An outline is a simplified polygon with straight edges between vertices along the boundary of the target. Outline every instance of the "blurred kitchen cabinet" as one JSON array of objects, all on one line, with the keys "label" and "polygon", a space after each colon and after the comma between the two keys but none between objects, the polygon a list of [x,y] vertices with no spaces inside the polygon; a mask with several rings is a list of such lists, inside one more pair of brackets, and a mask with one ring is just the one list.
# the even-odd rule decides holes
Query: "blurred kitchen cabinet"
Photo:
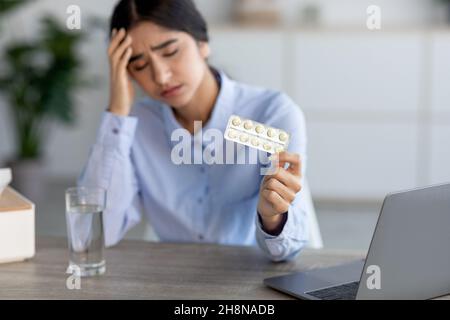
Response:
[{"label": "blurred kitchen cabinet", "polygon": [[312,115],[307,123],[309,130],[309,157],[308,174],[310,178],[312,192],[315,197],[333,199],[382,199],[387,193],[417,186],[418,154],[418,126],[417,121],[420,107],[423,43],[423,37],[417,33],[393,33],[341,32],[313,33],[297,33],[295,40],[293,75],[295,86],[293,93],[294,98],[307,114]]},{"label": "blurred kitchen cabinet", "polygon": [[431,38],[432,41],[431,46],[431,57],[432,65],[430,90],[431,88],[431,105],[433,113],[437,116],[440,114],[445,113],[448,117],[450,114],[450,43],[450,32],[436,32]]},{"label": "blurred kitchen cabinet", "polygon": [[319,110],[324,112],[332,110],[346,111],[394,112],[401,112],[413,117],[417,114],[420,94],[421,58],[421,48],[422,36],[417,33],[390,33],[356,32],[310,32],[298,33],[295,37],[295,56],[293,70],[294,82],[296,86],[294,93],[295,100],[306,110]]},{"label": "blurred kitchen cabinet", "polygon": [[312,194],[316,197],[330,199],[374,199],[381,200],[387,193],[416,186],[416,175],[418,168],[416,139],[417,135],[417,127],[413,124],[387,124],[368,122],[364,123],[315,121],[308,121],[308,156],[307,171],[310,182]]},{"label": "blurred kitchen cabinet", "polygon": [[222,29],[218,29],[211,32],[211,46],[212,52],[210,61],[212,65],[226,72],[231,78],[246,83],[281,90],[283,85],[283,75],[284,71],[283,60],[283,32],[264,30],[245,30],[241,31]]},{"label": "blurred kitchen cabinet", "polygon": [[430,183],[437,183],[450,182],[450,86],[450,32],[435,32],[431,37],[431,77],[430,81],[431,99],[431,124],[431,145],[429,165],[430,165]]},{"label": "blurred kitchen cabinet", "polygon": [[431,158],[430,162],[431,168],[431,184],[442,183],[450,183],[450,118],[447,123],[443,122],[441,124],[437,124],[433,125],[431,139],[432,139],[431,148]]}]

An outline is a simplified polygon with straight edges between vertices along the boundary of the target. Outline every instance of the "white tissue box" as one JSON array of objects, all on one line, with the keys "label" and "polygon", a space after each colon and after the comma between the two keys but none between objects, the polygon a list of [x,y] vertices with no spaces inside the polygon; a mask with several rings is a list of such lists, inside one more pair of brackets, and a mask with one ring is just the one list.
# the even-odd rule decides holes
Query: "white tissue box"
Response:
[{"label": "white tissue box", "polygon": [[12,172],[10,168],[1,168],[0,171],[0,196],[6,187],[8,186],[12,179]]},{"label": "white tissue box", "polygon": [[0,263],[20,261],[33,257],[35,253],[35,205],[12,188],[7,187],[0,196]]}]

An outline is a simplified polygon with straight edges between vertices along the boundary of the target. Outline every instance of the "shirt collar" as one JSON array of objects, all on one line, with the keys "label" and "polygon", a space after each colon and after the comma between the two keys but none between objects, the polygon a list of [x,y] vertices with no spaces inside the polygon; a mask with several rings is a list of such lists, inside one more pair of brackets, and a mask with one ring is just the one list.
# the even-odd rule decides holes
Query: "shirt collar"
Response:
[{"label": "shirt collar", "polygon": [[[218,71],[221,85],[219,91],[219,93],[212,111],[210,118],[206,124],[203,124],[202,130],[204,131],[210,128],[218,129],[223,133],[226,127],[228,119],[233,112],[232,105],[233,107],[233,94],[235,93],[234,82],[230,79],[227,76],[223,71]],[[164,124],[167,135],[170,140],[173,131],[182,127],[175,118],[172,108],[165,104],[163,107],[163,116]],[[197,133],[194,137],[194,139],[199,138]],[[206,145],[205,140],[202,144]]]}]

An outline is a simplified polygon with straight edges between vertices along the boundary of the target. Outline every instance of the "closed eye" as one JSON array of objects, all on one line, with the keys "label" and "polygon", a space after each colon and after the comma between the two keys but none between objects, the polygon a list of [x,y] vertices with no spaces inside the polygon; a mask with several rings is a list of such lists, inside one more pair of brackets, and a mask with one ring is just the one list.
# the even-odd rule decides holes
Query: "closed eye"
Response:
[{"label": "closed eye", "polygon": [[[165,54],[163,54],[163,58],[164,57],[168,58],[173,56],[178,53],[178,51],[180,50],[176,49],[171,52],[169,52]],[[138,72],[141,71],[147,67],[148,63],[146,63],[141,66],[137,66],[133,67],[134,70]]]},{"label": "closed eye", "polygon": [[135,71],[140,71],[146,68],[148,64],[149,63],[145,63],[145,64],[141,66],[137,66],[133,68]]},{"label": "closed eye", "polygon": [[178,49],[177,49],[173,51],[165,54],[162,56],[166,57],[170,57],[175,55],[178,51]]}]

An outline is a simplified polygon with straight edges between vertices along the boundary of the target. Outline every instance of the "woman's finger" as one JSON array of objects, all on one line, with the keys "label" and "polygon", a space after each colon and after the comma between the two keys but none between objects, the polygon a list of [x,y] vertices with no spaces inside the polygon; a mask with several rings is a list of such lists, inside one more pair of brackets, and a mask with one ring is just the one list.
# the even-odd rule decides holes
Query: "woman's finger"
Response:
[{"label": "woman's finger", "polygon": [[261,193],[261,194],[268,203],[271,204],[272,208],[278,213],[280,213],[287,212],[289,208],[289,203],[286,202],[277,192],[270,190],[264,189]]},{"label": "woman's finger", "polygon": [[111,35],[111,37],[108,48],[108,54],[110,57],[114,50],[117,46],[121,39],[119,39],[119,32],[120,34],[122,30],[121,28],[118,32],[117,29],[113,29]]},{"label": "woman's finger", "polygon": [[265,184],[263,188],[277,192],[286,202],[291,203],[295,198],[295,194],[292,190],[288,188],[282,183],[276,179],[274,178],[270,178]]},{"label": "woman's finger", "polygon": [[126,31],[122,28],[112,36],[109,47],[108,48],[108,54],[110,57],[112,56],[119,45],[124,39],[126,36]]},{"label": "woman's finger", "polygon": [[123,57],[125,52],[127,48],[131,45],[132,41],[131,37],[128,35],[116,49],[112,55],[112,61],[116,63]]},{"label": "woman's finger", "polygon": [[278,180],[291,190],[296,193],[300,191],[301,190],[300,177],[291,173],[288,170],[281,167],[277,167],[272,175],[268,176],[269,177],[267,180],[270,178],[274,178]]},{"label": "woman's finger", "polygon": [[129,47],[125,50],[125,52],[121,58],[119,62],[118,67],[121,69],[126,69],[130,58],[132,54],[132,49],[133,48]]}]

